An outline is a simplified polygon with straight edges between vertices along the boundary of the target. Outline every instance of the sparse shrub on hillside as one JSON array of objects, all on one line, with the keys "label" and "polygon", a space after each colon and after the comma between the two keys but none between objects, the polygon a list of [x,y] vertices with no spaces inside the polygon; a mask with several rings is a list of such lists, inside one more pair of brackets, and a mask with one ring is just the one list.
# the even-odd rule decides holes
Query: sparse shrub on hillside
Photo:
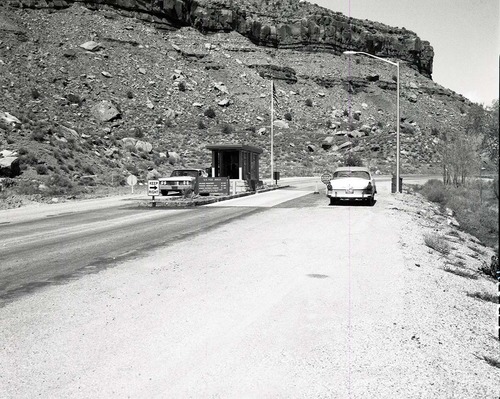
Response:
[{"label": "sparse shrub on hillside", "polygon": [[69,178],[62,173],[55,173],[49,178],[48,183],[48,194],[53,195],[66,195],[72,193],[74,185]]},{"label": "sparse shrub on hillside", "polygon": [[226,134],[230,134],[234,132],[234,127],[229,124],[224,124],[221,129],[222,133]]},{"label": "sparse shrub on hillside", "polygon": [[309,98],[305,100],[305,105],[311,107],[313,106],[313,101]]},{"label": "sparse shrub on hillside", "polygon": [[431,179],[424,184],[422,188],[422,193],[429,201],[441,204],[444,204],[446,200],[446,196],[444,184],[439,180],[435,179]]},{"label": "sparse shrub on hillside", "polygon": [[31,139],[36,141],[41,142],[45,140],[45,134],[44,132],[40,130],[35,130],[37,131],[32,132],[31,137]]},{"label": "sparse shrub on hillside", "polygon": [[377,123],[377,127],[381,129],[384,127],[384,123],[382,121],[378,121]]},{"label": "sparse shrub on hillside", "polygon": [[397,76],[396,75],[392,75],[392,80],[395,82],[397,82]]},{"label": "sparse shrub on hillside", "polygon": [[83,173],[90,175],[94,175],[95,173],[94,169],[90,164],[89,166],[88,164],[83,167]]},{"label": "sparse shrub on hillside", "polygon": [[132,99],[134,96],[132,91],[127,91],[127,97],[130,99]]},{"label": "sparse shrub on hillside", "polygon": [[198,120],[197,125],[198,129],[206,129],[206,126],[203,120],[199,119],[201,120]]},{"label": "sparse shrub on hillside", "polygon": [[32,88],[31,91],[31,97],[36,100],[37,99],[40,97],[40,92],[36,89],[38,88]]},{"label": "sparse shrub on hillside", "polygon": [[22,165],[29,166],[34,166],[38,164],[38,160],[35,154],[28,152],[25,154],[20,156],[20,163],[22,168],[24,166]]},{"label": "sparse shrub on hillside", "polygon": [[343,111],[343,116],[347,117],[349,114],[349,110],[345,109]]},{"label": "sparse shrub on hillside", "polygon": [[442,237],[436,234],[424,234],[424,243],[429,247],[444,255],[448,255],[450,251],[450,247],[447,241]]},{"label": "sparse shrub on hillside", "polygon": [[362,166],[363,164],[362,160],[361,159],[357,154],[350,152],[349,152],[345,155],[344,160],[344,165],[347,166]]},{"label": "sparse shrub on hillside", "polygon": [[134,130],[134,137],[139,138],[143,138],[144,136],[144,134],[141,128],[140,127],[136,127]]},{"label": "sparse shrub on hillside", "polygon": [[289,112],[288,112],[284,114],[284,119],[290,121],[292,121],[292,114]]},{"label": "sparse shrub on hillside", "polygon": [[204,112],[204,114],[206,117],[213,118],[217,115],[216,114],[213,108],[211,107],[207,108]]},{"label": "sparse shrub on hillside", "polygon": [[126,164],[125,167],[129,173],[134,174],[132,175],[138,176],[140,174],[139,170],[136,165],[132,164]]},{"label": "sparse shrub on hillside", "polygon": [[256,128],[255,126],[251,126],[246,129],[246,130],[251,132],[254,133],[256,132]]},{"label": "sparse shrub on hillside", "polygon": [[20,155],[20,156],[28,154],[28,150],[24,147],[20,147],[18,151],[18,155]]},{"label": "sparse shrub on hillside", "polygon": [[360,119],[360,114],[356,112],[354,114],[353,112],[353,116],[352,114],[354,120],[359,121]]},{"label": "sparse shrub on hillside", "polygon": [[15,188],[16,192],[20,194],[21,195],[30,195],[37,194],[39,193],[38,182],[31,180],[26,180],[22,179],[24,180],[19,180]]},{"label": "sparse shrub on hillside", "polygon": [[431,127],[431,135],[433,136],[437,136],[435,137],[439,136],[439,129],[436,127]]},{"label": "sparse shrub on hillside", "polygon": [[48,172],[47,166],[43,164],[38,164],[35,169],[37,173],[37,174],[42,175],[46,175]]},{"label": "sparse shrub on hillside", "polygon": [[179,91],[183,92],[187,90],[186,89],[187,87],[185,82],[184,81],[180,81],[178,85],[178,87]]}]

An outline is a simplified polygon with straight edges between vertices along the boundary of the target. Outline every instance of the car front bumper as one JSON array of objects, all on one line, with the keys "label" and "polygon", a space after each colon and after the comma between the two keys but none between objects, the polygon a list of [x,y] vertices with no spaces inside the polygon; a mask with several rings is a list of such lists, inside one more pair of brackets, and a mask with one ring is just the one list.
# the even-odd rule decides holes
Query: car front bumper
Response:
[{"label": "car front bumper", "polygon": [[327,197],[335,199],[356,200],[365,200],[370,198],[374,196],[374,192],[367,192],[364,190],[353,190],[353,192],[348,192],[344,189],[335,189],[327,191]]}]

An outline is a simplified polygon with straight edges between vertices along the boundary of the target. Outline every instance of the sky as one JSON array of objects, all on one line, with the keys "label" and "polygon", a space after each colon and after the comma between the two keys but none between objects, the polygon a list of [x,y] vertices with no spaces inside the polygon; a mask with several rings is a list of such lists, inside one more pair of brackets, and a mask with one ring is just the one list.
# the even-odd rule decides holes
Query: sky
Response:
[{"label": "sky", "polygon": [[433,72],[432,77],[435,82],[460,94],[474,102],[488,106],[499,97],[500,15],[500,0],[309,0],[310,2],[355,18],[372,20],[396,27],[403,27],[414,32],[423,40],[429,41],[434,50]]}]

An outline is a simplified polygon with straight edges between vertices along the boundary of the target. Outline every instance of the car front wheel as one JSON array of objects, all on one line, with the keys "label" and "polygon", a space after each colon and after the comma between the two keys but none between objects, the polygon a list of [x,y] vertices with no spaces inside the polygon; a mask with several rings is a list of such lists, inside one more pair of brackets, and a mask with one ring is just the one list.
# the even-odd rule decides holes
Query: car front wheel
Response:
[{"label": "car front wheel", "polygon": [[330,197],[330,205],[335,205],[337,203],[337,199],[332,197]]}]

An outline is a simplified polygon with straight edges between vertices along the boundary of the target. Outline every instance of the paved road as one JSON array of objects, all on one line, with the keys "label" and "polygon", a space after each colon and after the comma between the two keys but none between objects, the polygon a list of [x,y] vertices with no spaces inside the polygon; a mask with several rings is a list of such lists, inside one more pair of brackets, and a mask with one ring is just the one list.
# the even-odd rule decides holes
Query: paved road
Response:
[{"label": "paved road", "polygon": [[[2,345],[0,388],[3,397],[105,398],[403,398],[490,398],[495,387],[491,366],[458,350],[460,340],[450,338],[460,318],[439,322],[448,314],[439,310],[448,305],[411,292],[414,282],[424,287],[429,276],[410,270],[404,261],[400,239],[406,223],[389,210],[393,200],[388,182],[380,181],[377,203],[373,207],[348,204],[330,207],[323,194],[314,194],[315,182],[301,180],[292,187],[190,210],[145,209],[129,205],[53,216],[3,225],[0,230],[1,277],[4,306],[0,308],[0,341]],[[416,333],[416,317],[432,321]]]},{"label": "paved road", "polygon": [[[279,183],[289,188],[215,204],[207,207],[191,210],[146,209],[135,204],[145,196],[138,195],[121,198],[108,198],[91,201],[0,211],[0,301],[9,300],[47,285],[58,284],[88,273],[96,272],[126,259],[184,238],[249,215],[314,192],[321,192],[319,204],[326,206],[327,202],[323,195],[325,186],[316,178],[285,178]],[[379,192],[387,194],[389,190],[389,177],[381,176],[378,180]],[[411,180],[421,182],[429,177],[414,176]]]}]

